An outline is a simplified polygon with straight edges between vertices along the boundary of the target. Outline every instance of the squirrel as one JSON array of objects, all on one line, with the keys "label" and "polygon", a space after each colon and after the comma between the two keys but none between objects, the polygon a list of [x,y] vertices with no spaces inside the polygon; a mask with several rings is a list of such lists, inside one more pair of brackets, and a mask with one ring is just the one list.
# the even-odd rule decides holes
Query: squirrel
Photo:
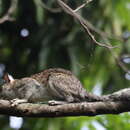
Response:
[{"label": "squirrel", "polygon": [[50,105],[58,105],[68,103],[82,102],[85,101],[89,102],[102,101],[103,99],[99,96],[97,96],[93,94],[87,92],[78,79],[73,73],[68,70],[63,69],[59,68],[50,68],[52,69],[47,69],[39,73],[32,75],[29,77],[27,77],[19,79],[13,79],[13,77],[7,73],[4,76],[0,86],[0,98],[10,100],[13,102],[13,105],[16,105],[20,103],[27,102],[35,103],[36,102],[46,102]]}]

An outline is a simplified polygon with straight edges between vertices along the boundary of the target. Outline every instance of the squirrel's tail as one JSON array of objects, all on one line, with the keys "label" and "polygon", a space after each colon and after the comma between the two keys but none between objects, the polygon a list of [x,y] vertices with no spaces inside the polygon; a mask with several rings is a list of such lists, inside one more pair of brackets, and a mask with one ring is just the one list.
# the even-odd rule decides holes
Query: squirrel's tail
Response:
[{"label": "squirrel's tail", "polygon": [[85,100],[89,102],[99,102],[102,101],[100,102],[108,101],[110,99],[106,96],[98,96],[94,94],[90,93],[87,93],[86,97],[85,95]]},{"label": "squirrel's tail", "polygon": [[94,94],[87,92],[85,91],[87,90],[83,90],[82,94],[81,92],[81,97],[82,99],[81,100],[89,102],[99,102],[102,101],[100,102],[107,101],[109,100],[108,96],[98,96]]}]

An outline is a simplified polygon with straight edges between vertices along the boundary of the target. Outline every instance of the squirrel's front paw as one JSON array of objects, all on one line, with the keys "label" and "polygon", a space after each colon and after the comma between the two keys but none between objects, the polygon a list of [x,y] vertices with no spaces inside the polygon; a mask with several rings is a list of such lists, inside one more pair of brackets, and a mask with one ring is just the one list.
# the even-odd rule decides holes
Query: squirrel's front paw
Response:
[{"label": "squirrel's front paw", "polygon": [[67,104],[67,102],[63,101],[59,101],[51,100],[47,102],[49,103],[48,104],[51,106],[60,105]]},{"label": "squirrel's front paw", "polygon": [[25,99],[19,99],[17,98],[10,101],[11,102],[11,106],[14,106],[12,107],[19,105],[17,104],[25,103],[29,102]]}]

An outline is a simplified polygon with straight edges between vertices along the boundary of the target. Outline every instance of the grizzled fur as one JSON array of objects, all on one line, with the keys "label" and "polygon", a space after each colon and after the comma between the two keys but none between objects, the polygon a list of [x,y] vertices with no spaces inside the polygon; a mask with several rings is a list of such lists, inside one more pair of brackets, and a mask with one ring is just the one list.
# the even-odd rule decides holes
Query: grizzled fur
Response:
[{"label": "grizzled fur", "polygon": [[[0,93],[1,98],[7,99],[11,100],[16,98],[29,100],[27,101],[31,102],[39,102],[53,100],[59,101],[72,102],[89,101],[88,97],[90,97],[90,96],[82,86],[82,85],[80,82],[70,71],[62,69],[56,68],[52,69],[50,69],[42,71],[41,73],[35,74],[29,77],[20,79],[15,79],[14,81],[5,83],[5,84],[1,86]],[[95,101],[100,99],[97,98],[99,97],[93,97]]]}]

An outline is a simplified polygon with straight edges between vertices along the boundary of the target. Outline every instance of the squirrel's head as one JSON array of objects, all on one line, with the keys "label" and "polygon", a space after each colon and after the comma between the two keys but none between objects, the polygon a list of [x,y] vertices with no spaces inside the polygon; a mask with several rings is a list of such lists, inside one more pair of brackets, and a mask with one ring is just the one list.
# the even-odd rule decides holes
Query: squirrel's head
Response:
[{"label": "squirrel's head", "polygon": [[4,85],[6,83],[10,83],[14,81],[13,77],[7,73],[5,73],[1,79],[0,77],[0,86]]}]

